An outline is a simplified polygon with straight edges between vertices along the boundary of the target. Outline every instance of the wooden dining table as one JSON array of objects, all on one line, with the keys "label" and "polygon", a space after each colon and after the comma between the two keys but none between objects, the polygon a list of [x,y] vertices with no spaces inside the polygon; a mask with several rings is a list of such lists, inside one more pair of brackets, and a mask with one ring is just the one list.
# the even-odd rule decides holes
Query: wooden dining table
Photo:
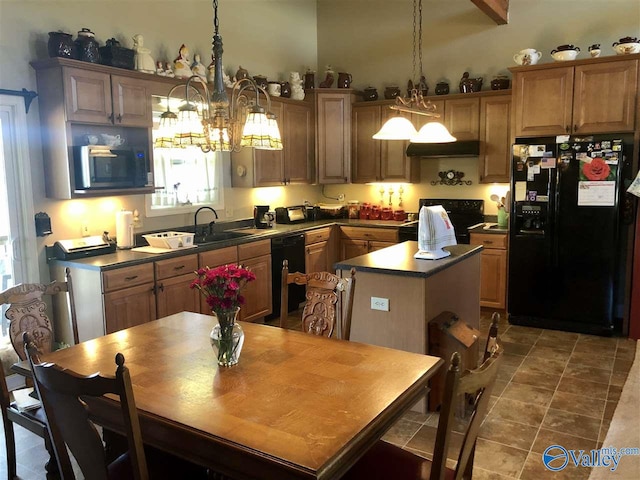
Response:
[{"label": "wooden dining table", "polygon": [[[41,359],[86,375],[99,371],[105,374],[115,374],[115,354],[121,352],[130,371],[144,442],[236,479],[338,479],[415,403],[426,395],[428,380],[444,362],[441,358],[359,343],[327,338],[261,324],[240,323],[246,333],[239,363],[232,367],[218,367],[209,340],[209,333],[213,325],[213,316],[182,312],[75,345],[46,355]],[[88,404],[92,420],[110,430],[123,431],[118,401],[114,398],[102,397]]]}]

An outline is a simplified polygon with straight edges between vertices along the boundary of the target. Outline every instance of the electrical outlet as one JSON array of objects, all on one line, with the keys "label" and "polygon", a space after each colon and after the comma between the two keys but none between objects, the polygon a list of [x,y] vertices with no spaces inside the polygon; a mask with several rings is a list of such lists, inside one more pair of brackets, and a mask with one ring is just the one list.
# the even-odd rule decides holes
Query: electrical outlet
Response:
[{"label": "electrical outlet", "polygon": [[90,235],[89,232],[89,226],[87,221],[85,220],[81,222],[81,236],[83,237],[87,237]]},{"label": "electrical outlet", "polygon": [[345,195],[344,193],[340,193],[338,196],[338,200],[341,202],[343,202],[345,199]]},{"label": "electrical outlet", "polygon": [[375,297],[371,297],[371,310],[389,311],[389,299],[385,298]]},{"label": "electrical outlet", "polygon": [[225,214],[226,218],[232,218],[233,216],[233,208],[229,207],[230,208],[225,208]]}]

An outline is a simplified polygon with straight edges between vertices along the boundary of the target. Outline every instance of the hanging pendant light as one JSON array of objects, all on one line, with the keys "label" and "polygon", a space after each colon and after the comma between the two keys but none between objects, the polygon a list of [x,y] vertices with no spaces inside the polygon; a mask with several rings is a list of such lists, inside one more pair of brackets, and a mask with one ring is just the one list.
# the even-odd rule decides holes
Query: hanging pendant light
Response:
[{"label": "hanging pendant light", "polygon": [[[177,88],[184,88],[186,103],[180,107],[177,117],[167,106],[167,111],[162,114],[160,122],[160,131],[154,142],[155,147],[185,147],[196,146],[205,151],[236,151],[245,146],[261,149],[283,149],[282,141],[275,115],[270,112],[271,105],[269,93],[250,78],[239,79],[232,85],[230,99],[223,79],[222,56],[222,39],[219,33],[218,0],[213,0],[214,18],[213,53],[214,63],[214,74],[212,91],[200,77],[193,75],[183,84],[176,85],[169,90],[168,98]],[[267,109],[260,105],[261,98],[266,101]],[[197,108],[195,102],[202,107]]]},{"label": "hanging pendant light", "polygon": [[[408,140],[412,143],[446,143],[456,141],[443,124],[436,121],[429,122],[417,132],[411,121],[401,116],[400,112],[415,114],[435,118],[441,117],[436,111],[436,106],[423,96],[423,85],[425,77],[423,73],[422,58],[422,0],[413,0],[413,78],[416,78],[416,49],[419,54],[419,65],[420,81],[417,87],[412,84],[409,99],[397,95],[396,104],[389,107],[397,111],[398,115],[390,118],[372,138],[382,140]],[[416,25],[420,26],[416,33]]]}]

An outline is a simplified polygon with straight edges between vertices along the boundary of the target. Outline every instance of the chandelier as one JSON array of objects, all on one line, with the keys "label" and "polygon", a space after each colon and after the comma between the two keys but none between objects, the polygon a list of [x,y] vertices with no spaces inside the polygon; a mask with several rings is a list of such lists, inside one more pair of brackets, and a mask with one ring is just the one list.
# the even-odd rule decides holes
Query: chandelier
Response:
[{"label": "chandelier", "polygon": [[410,89],[408,99],[397,95],[395,105],[391,105],[390,109],[397,111],[398,115],[391,117],[372,138],[382,140],[408,140],[412,143],[444,143],[455,142],[456,138],[452,136],[444,125],[437,121],[429,121],[417,131],[409,119],[401,115],[402,112],[435,118],[439,118],[440,114],[436,113],[436,106],[423,96],[423,91],[426,85],[422,62],[422,0],[413,0],[413,78],[416,78],[416,46],[418,51],[420,80],[416,86],[410,79],[409,84]]},{"label": "chandelier", "polygon": [[[160,125],[153,145],[158,148],[181,147],[200,147],[204,152],[215,151],[237,151],[242,147],[270,150],[281,150],[283,146],[275,115],[271,111],[271,100],[267,90],[250,78],[237,79],[233,85],[229,96],[224,82],[222,58],[223,49],[222,39],[219,33],[218,0],[213,0],[214,22],[213,48],[214,72],[212,90],[208,87],[206,81],[197,75],[191,75],[184,84],[178,84],[171,88],[167,96],[167,110],[160,116]],[[184,87],[184,102],[178,109],[178,114],[171,111],[169,99],[174,92]],[[260,104],[261,100],[266,104],[266,108]]]}]

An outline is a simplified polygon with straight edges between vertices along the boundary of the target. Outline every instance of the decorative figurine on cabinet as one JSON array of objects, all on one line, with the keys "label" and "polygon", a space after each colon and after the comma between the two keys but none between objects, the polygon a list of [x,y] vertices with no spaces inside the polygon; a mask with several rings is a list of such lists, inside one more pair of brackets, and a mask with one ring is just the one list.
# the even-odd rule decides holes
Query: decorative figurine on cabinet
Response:
[{"label": "decorative figurine on cabinet", "polygon": [[185,79],[191,77],[193,73],[190,66],[189,57],[189,50],[186,45],[182,44],[179,50],[178,57],[174,61],[174,75],[176,78]]},{"label": "decorative figurine on cabinet", "polygon": [[150,54],[150,49],[144,47],[144,39],[141,34],[137,34],[132,37],[134,44],[134,53],[135,51],[134,60],[135,70],[151,74],[156,73],[156,65],[154,60]]},{"label": "decorative figurine on cabinet", "polygon": [[320,83],[319,86],[321,88],[329,88],[333,85],[335,74],[330,65],[327,65],[327,69],[325,75],[325,80]]},{"label": "decorative figurine on cabinet", "polygon": [[164,67],[165,76],[167,77],[174,78],[175,76],[170,62],[165,62]]},{"label": "decorative figurine on cabinet", "polygon": [[164,67],[164,62],[160,61],[157,61],[156,64],[156,71],[155,73],[160,76],[166,76],[166,73]]},{"label": "decorative figurine on cabinet", "polygon": [[289,82],[291,86],[291,99],[296,100],[304,100],[305,94],[303,87],[303,81],[298,72],[290,72],[290,77]]},{"label": "decorative figurine on cabinet", "polygon": [[204,65],[201,63],[199,54],[194,54],[194,61],[191,65],[191,70],[193,75],[196,75],[202,79],[205,84],[207,81],[207,71]]}]

